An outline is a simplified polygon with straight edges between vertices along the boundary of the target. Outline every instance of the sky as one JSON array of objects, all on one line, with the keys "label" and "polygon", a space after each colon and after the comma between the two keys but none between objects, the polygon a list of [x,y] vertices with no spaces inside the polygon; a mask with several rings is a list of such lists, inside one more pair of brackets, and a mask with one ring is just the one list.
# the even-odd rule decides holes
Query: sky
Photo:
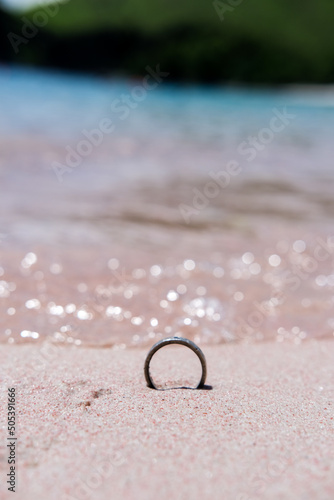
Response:
[{"label": "sky", "polygon": [[21,9],[30,7],[33,5],[44,3],[49,3],[53,0],[0,0],[1,4],[7,7],[15,8],[19,8]]}]

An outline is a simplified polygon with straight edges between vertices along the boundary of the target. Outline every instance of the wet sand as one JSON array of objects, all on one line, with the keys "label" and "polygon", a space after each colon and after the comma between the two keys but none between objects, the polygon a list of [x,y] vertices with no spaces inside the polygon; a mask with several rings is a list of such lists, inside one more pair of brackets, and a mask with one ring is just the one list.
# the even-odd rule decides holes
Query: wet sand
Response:
[{"label": "wet sand", "polygon": [[[270,343],[223,345],[204,348],[208,366],[207,386],[205,390],[182,389],[155,391],[146,387],[143,372],[146,349],[98,349],[62,347],[48,349],[47,345],[1,346],[1,378],[7,386],[16,386],[18,419],[18,488],[15,498],[25,500],[71,500],[112,498],[116,500],[185,499],[209,499],[244,500],[260,499],[281,500],[331,500],[334,495],[334,385],[334,342],[311,340],[297,346]],[[41,367],[37,362],[43,350],[47,366]],[[1,498],[12,498],[11,493],[6,494],[1,484]],[[7,465],[2,457],[2,480]]]}]

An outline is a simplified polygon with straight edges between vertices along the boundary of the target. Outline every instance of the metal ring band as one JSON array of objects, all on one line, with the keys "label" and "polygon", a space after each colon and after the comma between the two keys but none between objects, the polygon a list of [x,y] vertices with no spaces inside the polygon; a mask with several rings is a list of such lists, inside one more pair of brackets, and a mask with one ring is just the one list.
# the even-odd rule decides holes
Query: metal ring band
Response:
[{"label": "metal ring band", "polygon": [[150,375],[149,368],[150,362],[154,354],[161,348],[167,345],[172,344],[178,344],[183,345],[191,349],[198,357],[201,363],[202,369],[202,376],[200,381],[196,389],[203,387],[205,382],[207,372],[206,363],[205,357],[202,351],[195,343],[188,339],[180,337],[170,337],[161,340],[152,346],[146,358],[144,368],[145,377],[147,382],[148,387],[153,388],[158,390],[158,387],[155,386],[152,380]]}]

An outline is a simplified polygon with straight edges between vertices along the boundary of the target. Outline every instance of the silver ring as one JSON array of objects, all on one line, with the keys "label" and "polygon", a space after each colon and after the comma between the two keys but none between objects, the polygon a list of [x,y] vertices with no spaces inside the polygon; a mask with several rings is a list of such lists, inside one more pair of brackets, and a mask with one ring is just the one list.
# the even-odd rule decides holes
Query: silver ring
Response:
[{"label": "silver ring", "polygon": [[170,337],[161,340],[154,344],[148,353],[145,361],[144,368],[145,377],[147,382],[148,387],[153,388],[158,390],[158,387],[155,386],[150,375],[149,370],[150,362],[154,354],[161,348],[167,345],[172,344],[180,344],[185,346],[191,349],[198,357],[201,363],[202,369],[202,376],[200,381],[196,389],[203,387],[205,382],[207,372],[206,363],[205,357],[202,351],[195,343],[188,339],[180,337]]}]

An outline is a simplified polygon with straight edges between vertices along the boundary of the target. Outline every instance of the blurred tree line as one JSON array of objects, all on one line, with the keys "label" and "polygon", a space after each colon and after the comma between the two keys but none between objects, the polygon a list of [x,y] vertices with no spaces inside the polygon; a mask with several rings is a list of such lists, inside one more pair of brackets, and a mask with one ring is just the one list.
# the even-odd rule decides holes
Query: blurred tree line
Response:
[{"label": "blurred tree line", "polygon": [[145,73],[145,66],[159,64],[162,70],[170,72],[170,79],[206,82],[241,82],[265,84],[279,84],[297,82],[321,83],[334,82],[334,0],[122,0],[60,0],[56,5],[36,7],[33,11],[22,13],[12,13],[0,11],[0,26],[2,39],[0,50],[1,61],[69,69],[138,76]]}]

